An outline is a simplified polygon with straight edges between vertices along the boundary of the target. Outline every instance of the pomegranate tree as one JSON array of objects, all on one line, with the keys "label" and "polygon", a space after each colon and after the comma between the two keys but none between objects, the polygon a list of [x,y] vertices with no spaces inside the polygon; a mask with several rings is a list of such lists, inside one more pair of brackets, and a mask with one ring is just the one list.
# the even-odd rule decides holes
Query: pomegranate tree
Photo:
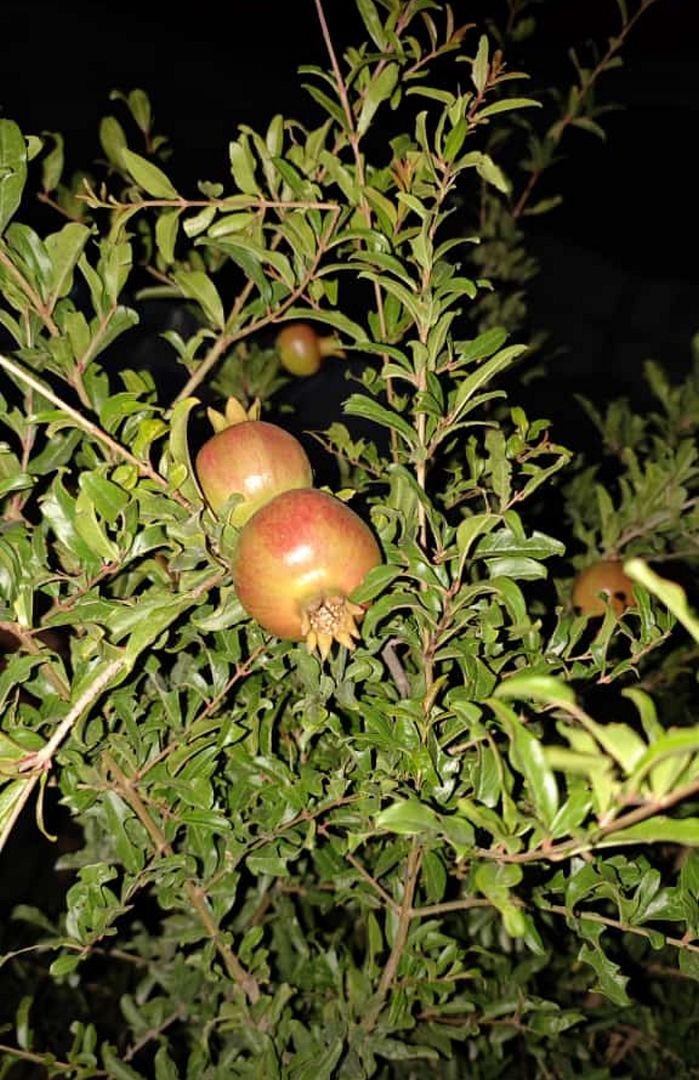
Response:
[{"label": "pomegranate tree", "polygon": [[316,648],[325,659],[334,640],[351,650],[358,633],[356,623],[363,615],[364,609],[347,598],[361,584],[367,572],[382,561],[379,548],[369,528],[349,507],[333,496],[314,489],[288,491],[276,497],[251,517],[240,536],[233,562],[233,576],[240,601],[246,611],[271,633],[281,638],[306,641],[310,652]]}]

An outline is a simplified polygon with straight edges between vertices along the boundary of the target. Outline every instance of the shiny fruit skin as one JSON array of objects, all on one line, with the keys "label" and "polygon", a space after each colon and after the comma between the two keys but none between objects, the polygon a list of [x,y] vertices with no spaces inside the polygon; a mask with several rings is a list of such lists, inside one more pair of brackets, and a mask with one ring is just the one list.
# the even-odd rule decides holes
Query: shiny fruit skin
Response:
[{"label": "shiny fruit skin", "polygon": [[585,568],[575,580],[572,598],[574,608],[582,614],[589,617],[599,617],[606,613],[607,605],[599,593],[605,593],[609,598],[609,604],[618,616],[635,603],[632,581],[625,573],[621,562],[616,560],[603,560]]},{"label": "shiny fruit skin", "polygon": [[300,443],[289,433],[276,425],[263,421],[246,421],[226,428],[210,438],[198,452],[195,466],[198,479],[205,497],[214,512],[218,512],[232,495],[242,495],[242,501],[236,504],[230,518],[231,524],[240,527],[261,507],[283,491],[308,487],[312,482],[312,470],[308,459]]},{"label": "shiny fruit skin", "polygon": [[303,626],[303,614],[312,605],[329,597],[346,597],[361,584],[367,572],[382,561],[378,546],[368,526],[346,505],[331,495],[313,488],[282,493],[257,512],[241,532],[233,561],[233,577],[241,605],[264,629],[280,638],[301,640],[307,636]]},{"label": "shiny fruit skin", "polygon": [[310,325],[303,323],[290,323],[281,330],[276,340],[276,344],[282,366],[292,374],[299,376],[308,376],[314,374],[320,369],[323,358],[323,352],[321,346],[321,340],[316,332]]}]

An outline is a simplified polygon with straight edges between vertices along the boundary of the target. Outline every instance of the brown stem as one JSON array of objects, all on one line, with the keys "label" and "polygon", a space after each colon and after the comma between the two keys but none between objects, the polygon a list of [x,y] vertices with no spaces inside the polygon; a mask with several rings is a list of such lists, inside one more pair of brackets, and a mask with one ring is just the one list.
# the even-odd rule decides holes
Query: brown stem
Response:
[{"label": "brown stem", "polygon": [[[602,58],[586,77],[581,80],[577,102],[581,104],[591,91],[596,81],[615,54],[619,51],[636,22],[640,17],[656,0],[642,0],[638,9],[621,28],[617,36],[610,38],[608,49]],[[520,217],[526,207],[532,192],[545,168],[541,166],[532,171],[525,186],[512,212],[512,217],[516,220]],[[569,110],[556,126],[556,133],[552,140],[554,146],[559,144],[566,129],[571,124],[579,113]]]},{"label": "brown stem", "polygon": [[[108,329],[109,325],[117,310],[118,305],[115,302],[101,319],[99,325],[95,334],[84,353],[77,361],[77,368],[81,377],[92,359],[98,346]],[[89,400],[87,405],[91,406]]]},{"label": "brown stem", "polygon": [[86,223],[78,216],[70,212],[63,207],[46,192],[39,192],[37,195],[37,200],[49,206],[56,211],[69,220],[81,224]]},{"label": "brown stem", "polygon": [[[36,642],[31,631],[25,629],[16,623],[5,621],[0,621],[0,631],[4,631],[14,637],[24,651],[36,656],[45,656],[47,651],[46,647]],[[41,666],[43,673],[54,688],[61,699],[67,702],[70,698],[70,688],[53,669],[49,662],[45,662]]]},{"label": "brown stem", "polygon": [[[323,38],[328,52],[342,106],[348,124],[348,135],[354,158],[360,192],[360,208],[369,229],[372,224],[372,212],[364,191],[365,183],[364,162],[359,148],[360,138],[356,128],[355,119],[350,103],[346,83],[341,72],[325,15],[322,0],[315,0],[316,8]],[[383,300],[380,284],[374,281],[374,293],[382,340],[386,341],[386,327]],[[398,433],[391,429],[389,436],[393,461],[397,460],[398,444]],[[392,405],[394,400],[393,381],[391,377],[385,377],[388,404]],[[404,23],[399,20],[395,32],[398,37],[409,20],[406,16]],[[389,361],[388,355],[384,353],[381,358],[385,369]],[[378,72],[385,61],[380,61],[376,68]],[[407,16],[411,4],[403,15]]]},{"label": "brown stem", "polygon": [[[652,939],[657,932],[642,927],[629,925],[620,920],[589,911],[574,911],[561,905],[542,905],[541,910],[577,920],[583,919],[605,925],[621,931]],[[687,951],[699,953],[699,944],[694,944],[681,938],[671,937],[663,935],[665,943]]]},{"label": "brown stem", "polygon": [[[75,1064],[55,1060],[54,1055],[49,1053],[45,1055],[39,1053],[17,1048],[4,1044],[0,1044],[0,1054],[10,1056],[20,1061],[32,1062],[42,1066],[48,1071],[49,1065],[53,1073],[57,1071],[75,1074]],[[89,1071],[90,1077],[108,1077],[110,1073],[101,1069]]]},{"label": "brown stem", "polygon": [[427,905],[412,909],[411,914],[411,918],[420,918],[443,914],[455,911],[466,910],[493,906],[491,901],[483,898],[466,898],[466,899],[444,902],[431,905]]},{"label": "brown stem", "polygon": [[150,1042],[158,1038],[160,1034],[178,1020],[186,1019],[186,1007],[182,1003],[177,1009],[166,1017],[157,1027],[147,1030],[126,1052],[123,1058],[124,1062],[129,1062]]},{"label": "brown stem", "polygon": [[398,639],[391,639],[386,643],[381,652],[381,656],[387,666],[397,688],[401,699],[406,699],[410,697],[410,683],[403,667],[395,651],[394,645],[400,643]]},{"label": "brown stem", "polygon": [[[260,993],[257,981],[243,966],[234,952],[223,937],[206,901],[204,891],[192,881],[188,879],[184,881],[184,890],[189,901],[220,955],[231,979],[237,984],[253,1004],[259,1000]],[[113,777],[118,791],[134,812],[150,837],[152,845],[159,856],[172,856],[173,850],[160,827],[153,818],[140,795],[134,782],[125,775],[109,752],[104,752],[103,759],[107,770]]]},{"label": "brown stem", "polygon": [[[699,780],[695,780],[662,797],[650,801],[600,826],[586,840],[570,839],[554,845],[543,845],[528,852],[508,854],[487,849],[478,849],[473,853],[479,857],[501,862],[522,863],[538,861],[559,861],[587,851],[592,851],[601,846],[610,846],[601,842],[616,833],[635,824],[648,819],[686,799],[699,794]],[[566,705],[569,710],[572,706]]]},{"label": "brown stem", "polygon": [[417,885],[422,857],[422,849],[415,838],[413,839],[406,864],[403,898],[392,948],[372,1003],[362,1021],[362,1026],[368,1033],[374,1029],[387,995],[393,983],[406,945],[413,909],[413,902]]},{"label": "brown stem", "polygon": [[386,904],[389,907],[396,913],[400,913],[400,907],[373,876],[369,873],[361,863],[351,852],[347,851],[345,857],[361,876],[378,894]]}]

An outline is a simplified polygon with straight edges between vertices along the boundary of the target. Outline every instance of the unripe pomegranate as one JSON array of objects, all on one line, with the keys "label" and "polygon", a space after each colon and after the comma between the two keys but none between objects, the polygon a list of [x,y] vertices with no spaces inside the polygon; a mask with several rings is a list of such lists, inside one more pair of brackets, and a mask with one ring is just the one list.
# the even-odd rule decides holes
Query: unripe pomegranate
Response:
[{"label": "unripe pomegranate", "polygon": [[604,616],[608,606],[600,594],[604,594],[609,598],[608,602],[617,615],[621,615],[627,608],[635,603],[632,580],[625,573],[621,562],[616,560],[605,560],[593,564],[582,571],[576,579],[573,589],[572,601],[575,609],[588,617]]},{"label": "unripe pomegranate", "polygon": [[255,419],[249,419],[239,403],[228,402],[225,418],[211,410],[210,415],[217,432],[201,448],[196,456],[195,468],[202,492],[216,514],[234,494],[242,497],[231,513],[230,522],[239,528],[261,507],[282,492],[312,485],[312,470],[306,454],[298,440],[277,425]]},{"label": "unripe pomegranate", "polygon": [[306,376],[314,374],[319,370],[325,357],[334,356],[342,358],[346,355],[333,336],[322,337],[308,324],[300,322],[289,324],[282,329],[276,338],[276,346],[282,366],[293,375]]},{"label": "unripe pomegranate", "polygon": [[350,650],[359,634],[355,622],[364,615],[364,609],[346,599],[361,583],[369,570],[381,563],[381,554],[371,531],[353,511],[335,497],[314,489],[286,491],[257,511],[241,532],[233,561],[233,577],[242,607],[267,631],[281,638],[306,641],[310,652],[316,648],[325,659],[334,639]]}]

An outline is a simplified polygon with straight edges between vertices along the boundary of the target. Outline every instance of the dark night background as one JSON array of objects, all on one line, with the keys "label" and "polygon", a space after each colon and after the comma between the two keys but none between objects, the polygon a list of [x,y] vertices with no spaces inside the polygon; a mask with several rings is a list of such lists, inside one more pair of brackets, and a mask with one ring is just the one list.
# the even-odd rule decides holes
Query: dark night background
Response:
[{"label": "dark night background", "polygon": [[[544,179],[539,195],[562,191],[566,203],[544,219],[529,219],[533,251],[542,267],[532,293],[532,325],[549,329],[551,345],[556,349],[555,391],[567,397],[577,389],[595,396],[625,392],[636,384],[643,360],[652,355],[681,376],[687,365],[690,337],[699,327],[695,301],[699,274],[696,251],[696,136],[699,105],[698,4],[693,0],[657,0],[634,28],[624,50],[624,68],[601,78],[600,99],[622,103],[624,109],[602,118],[609,137],[605,145],[586,133],[569,130],[562,146],[566,159]],[[25,132],[60,131],[65,135],[68,168],[87,164],[99,151],[97,132],[100,116],[119,107],[108,102],[109,89],[143,87],[151,97],[158,131],[171,135],[174,156],[168,168],[181,186],[192,190],[198,178],[227,180],[227,144],[241,121],[263,130],[274,112],[315,121],[319,114],[302,89],[295,69],[302,63],[327,63],[312,0],[235,0],[224,8],[149,6],[6,0],[0,12],[3,68],[0,84],[0,114],[16,119]],[[530,71],[539,85],[550,79],[567,86],[573,76],[566,49],[592,40],[603,44],[619,25],[615,0],[546,0],[534,10],[540,27]],[[362,38],[362,26],[351,0],[326,0],[326,13],[338,49]],[[457,25],[485,13],[503,12],[505,3],[453,0]]]}]

